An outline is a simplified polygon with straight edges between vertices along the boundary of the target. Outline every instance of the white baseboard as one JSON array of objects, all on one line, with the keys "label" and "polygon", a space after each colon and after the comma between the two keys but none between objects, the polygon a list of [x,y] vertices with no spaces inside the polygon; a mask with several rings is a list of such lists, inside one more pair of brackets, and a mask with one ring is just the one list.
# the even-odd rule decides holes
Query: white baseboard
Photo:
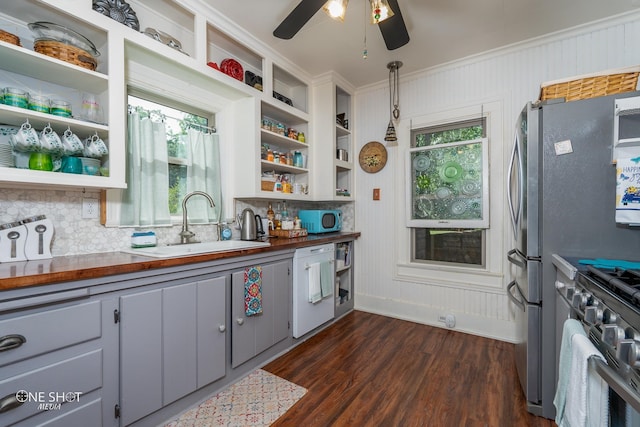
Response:
[{"label": "white baseboard", "polygon": [[484,337],[513,343],[518,342],[516,323],[510,321],[462,313],[442,308],[414,304],[410,302],[385,299],[365,295],[355,294],[355,309],[358,310],[437,327],[446,328],[445,324],[437,319],[441,316],[451,314],[455,316],[455,326],[449,329]]}]

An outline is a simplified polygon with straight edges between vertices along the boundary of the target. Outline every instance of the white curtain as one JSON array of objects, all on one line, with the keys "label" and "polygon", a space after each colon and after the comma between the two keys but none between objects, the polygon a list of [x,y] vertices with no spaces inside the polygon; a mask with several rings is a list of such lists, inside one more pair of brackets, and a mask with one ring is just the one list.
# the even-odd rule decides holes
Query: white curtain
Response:
[{"label": "white curtain", "polygon": [[171,224],[168,199],[168,158],[165,127],[163,122],[157,122],[145,117],[141,118],[139,113],[131,112],[128,117],[127,165],[126,170],[126,180],[128,187],[122,194],[121,217],[121,225],[134,226],[148,226],[167,225]]},{"label": "white curtain", "polygon": [[222,202],[220,161],[219,140],[218,135],[190,128],[187,132],[186,142],[188,166],[187,171],[187,193],[197,190],[207,192],[213,199],[216,207],[212,208],[204,197],[198,196],[188,199],[188,218],[190,223],[207,223],[219,221],[221,216],[222,208]]}]

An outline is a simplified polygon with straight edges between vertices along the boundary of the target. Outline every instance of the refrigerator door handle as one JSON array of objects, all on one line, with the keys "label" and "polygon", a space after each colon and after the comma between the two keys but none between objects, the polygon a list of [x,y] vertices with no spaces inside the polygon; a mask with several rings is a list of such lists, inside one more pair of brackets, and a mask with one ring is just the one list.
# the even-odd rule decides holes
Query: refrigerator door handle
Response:
[{"label": "refrigerator door handle", "polygon": [[[517,282],[514,280],[508,284],[507,289],[507,293],[510,300],[524,312],[526,311],[525,302],[524,304],[525,299],[520,289],[517,285]],[[513,294],[512,290],[514,286],[520,297],[520,299],[517,299],[515,295]]]},{"label": "refrigerator door handle", "polygon": [[[522,165],[520,159],[520,146],[518,128],[516,128],[513,147],[509,163],[507,179],[507,193],[508,203],[514,235],[517,237],[518,231],[520,212],[522,205],[522,198],[523,174]],[[520,200],[517,201],[517,206],[514,206],[514,201],[512,195],[512,171],[517,158],[518,162],[518,191]],[[521,123],[519,119],[517,123]]]},{"label": "refrigerator door handle", "polygon": [[527,261],[526,257],[517,249],[515,248],[507,252],[507,257],[508,261],[517,266],[523,269],[526,269],[526,265]]}]

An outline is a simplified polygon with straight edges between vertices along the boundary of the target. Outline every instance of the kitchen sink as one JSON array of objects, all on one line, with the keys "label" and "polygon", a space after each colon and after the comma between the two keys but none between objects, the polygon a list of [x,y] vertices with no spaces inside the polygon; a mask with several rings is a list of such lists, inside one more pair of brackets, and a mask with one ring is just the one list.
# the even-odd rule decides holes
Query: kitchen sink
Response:
[{"label": "kitchen sink", "polygon": [[207,242],[174,245],[168,246],[161,246],[142,248],[131,248],[122,251],[127,253],[151,257],[162,258],[185,256],[206,253],[213,253],[238,250],[256,248],[266,247],[270,246],[270,242],[233,240],[225,240],[221,241]]}]

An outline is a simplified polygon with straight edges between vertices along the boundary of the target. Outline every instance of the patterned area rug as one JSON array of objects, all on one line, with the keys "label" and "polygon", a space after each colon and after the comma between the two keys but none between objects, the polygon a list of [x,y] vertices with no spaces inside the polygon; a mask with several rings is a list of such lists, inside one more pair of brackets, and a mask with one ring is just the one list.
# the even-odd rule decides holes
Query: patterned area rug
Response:
[{"label": "patterned area rug", "polygon": [[281,416],[303,396],[308,391],[306,389],[258,368],[241,380],[195,407],[191,408],[175,420],[165,425],[165,427],[195,427],[224,426],[233,427],[268,426]]}]

